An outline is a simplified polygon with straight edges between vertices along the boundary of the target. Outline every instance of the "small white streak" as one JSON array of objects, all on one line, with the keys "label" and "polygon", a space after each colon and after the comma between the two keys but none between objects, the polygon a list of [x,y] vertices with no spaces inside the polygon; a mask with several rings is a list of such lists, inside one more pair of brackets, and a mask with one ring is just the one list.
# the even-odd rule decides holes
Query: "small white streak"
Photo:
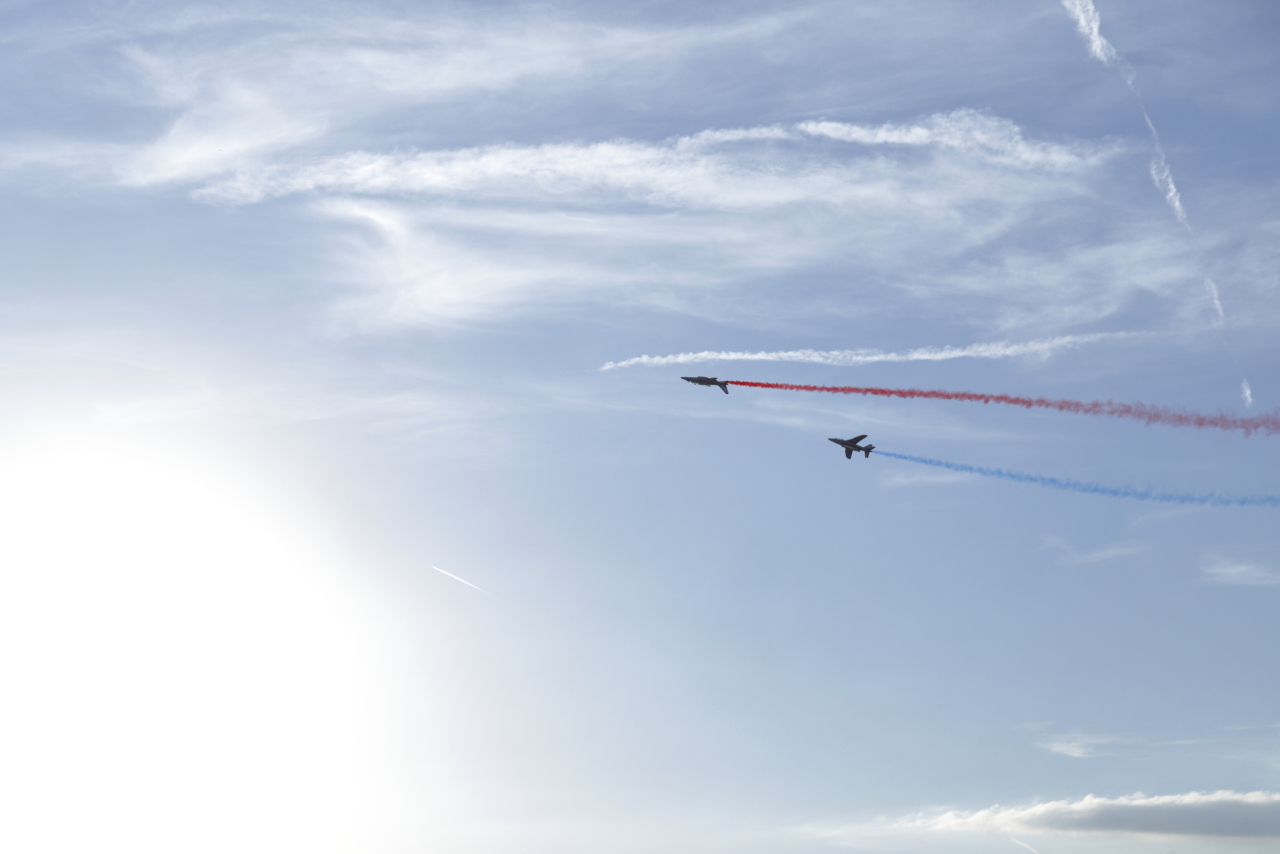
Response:
[{"label": "small white streak", "polygon": [[434,566],[430,567],[443,574],[477,590],[487,595],[487,592],[475,585],[453,574]]},{"label": "small white streak", "polygon": [[1189,230],[1186,212],[1182,204],[1165,152],[1162,147],[1155,127],[1142,104],[1142,100],[1135,86],[1133,70],[1100,32],[1100,16],[1092,0],[1061,0],[1062,5],[1075,21],[1078,31],[1086,41],[1091,55],[1105,65],[1110,66],[1117,63],[1123,68],[1127,85],[1138,101],[1154,142],[1155,154],[1149,168],[1151,178],[1180,224]]},{"label": "small white streak", "polygon": [[1030,845],[1015,838],[1010,837],[1010,841],[1016,844],[1025,848],[1030,851],[1034,854],[1039,854],[1039,852]]},{"label": "small white streak", "polygon": [[1219,557],[1212,557],[1208,565],[1202,567],[1202,581],[1213,584],[1244,586],[1271,587],[1280,586],[1280,573],[1262,565]]},{"label": "small white streak", "polygon": [[1155,150],[1155,154],[1150,165],[1150,174],[1154,184],[1162,194],[1180,224],[1187,228],[1187,220],[1185,210],[1181,202],[1180,195],[1174,182],[1171,169],[1157,131],[1149,115],[1139,101],[1144,120],[1149,129]]},{"label": "small white streak", "polygon": [[1179,223],[1185,225],[1187,220],[1186,214],[1180,199],[1180,195],[1174,182],[1171,171],[1163,151],[1158,148],[1156,157],[1152,160],[1150,167],[1150,174],[1154,184],[1164,196],[1166,202],[1175,215]]},{"label": "small white streak", "polygon": [[1103,736],[1093,736],[1073,734],[1059,737],[1059,740],[1037,745],[1053,753],[1077,759],[1082,759],[1097,756],[1098,752],[1093,745],[1097,745],[1113,743],[1115,739]]},{"label": "small white streak", "polygon": [[605,371],[637,365],[660,366],[716,361],[760,361],[813,363],[835,366],[852,366],[886,362],[943,361],[960,358],[998,359],[1029,355],[1046,356],[1056,351],[1099,341],[1120,339],[1142,334],[1121,332],[1067,336],[1016,343],[1010,342],[979,343],[962,347],[929,347],[900,352],[887,352],[870,349],[823,351],[812,350],[774,351],[703,351],[660,356],[644,355],[606,364],[599,369]]},{"label": "small white streak", "polygon": [[1214,325],[1220,327],[1224,324],[1225,318],[1225,312],[1220,297],[1219,289],[1212,280],[1206,278],[1204,281],[1205,288],[1216,315],[1214,321]]},{"label": "small white streak", "polygon": [[1254,402],[1254,401],[1250,386],[1247,379],[1242,379],[1241,388],[1241,396],[1246,408],[1251,408]]}]

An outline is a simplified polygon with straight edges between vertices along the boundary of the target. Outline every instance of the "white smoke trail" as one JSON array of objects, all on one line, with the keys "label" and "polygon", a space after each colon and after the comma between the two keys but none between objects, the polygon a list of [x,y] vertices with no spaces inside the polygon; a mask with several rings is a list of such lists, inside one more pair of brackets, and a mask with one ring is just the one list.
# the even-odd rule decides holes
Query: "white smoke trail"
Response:
[{"label": "white smoke trail", "polygon": [[1100,17],[1091,0],[1062,0],[1062,4],[1073,18],[1080,33],[1086,40],[1090,53],[1103,64],[1110,65],[1119,59],[1119,55],[1112,45],[1100,33]]},{"label": "white smoke trail", "polygon": [[1099,341],[1132,337],[1143,333],[1120,332],[1067,336],[1018,343],[1004,342],[982,343],[961,347],[920,348],[902,352],[891,352],[869,349],[822,351],[808,349],[787,351],[703,351],[660,356],[644,355],[602,365],[601,370],[610,370],[638,365],[660,366],[717,361],[751,361],[798,362],[840,366],[853,366],[885,362],[944,361],[961,358],[996,359],[1030,355],[1046,356],[1057,351]]},{"label": "white smoke trail", "polygon": [[1241,388],[1241,396],[1246,408],[1251,408],[1254,401],[1250,386],[1247,379],[1242,379]]},{"label": "white smoke trail", "polygon": [[1032,852],[1032,854],[1039,854],[1039,852],[1030,845],[1015,838],[1010,837],[1010,841],[1011,841],[1020,846],[1023,847]]}]

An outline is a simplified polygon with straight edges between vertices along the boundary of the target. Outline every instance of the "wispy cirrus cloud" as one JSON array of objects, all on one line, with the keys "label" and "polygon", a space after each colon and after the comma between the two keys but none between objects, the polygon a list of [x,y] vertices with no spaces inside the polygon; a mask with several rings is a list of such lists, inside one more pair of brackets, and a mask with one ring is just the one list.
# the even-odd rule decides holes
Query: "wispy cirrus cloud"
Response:
[{"label": "wispy cirrus cloud", "polygon": [[991,162],[1018,168],[1078,169],[1097,153],[1082,144],[1073,146],[1026,139],[1018,126],[1011,121],[996,119],[972,110],[959,110],[952,113],[935,115],[915,124],[860,125],[829,121],[804,122],[795,126],[798,131],[816,136],[871,146],[889,145],[932,146],[960,151],[979,156]]},{"label": "wispy cirrus cloud", "polygon": [[[832,122],[705,131],[656,143],[634,140],[528,146],[496,145],[461,150],[396,153],[354,152],[313,162],[245,168],[196,192],[197,199],[244,204],[291,194],[311,192],[522,198],[604,194],[657,205],[734,208],[772,206],[808,201],[848,202],[889,188],[869,186],[850,196],[850,180],[870,164],[819,155],[805,140],[822,137],[866,147],[929,148],[956,153],[977,164],[1056,173],[1081,172],[1125,150],[1117,144],[1029,141],[1010,120],[966,109],[926,117],[917,124],[860,125]],[[889,178],[871,171],[866,177]]]},{"label": "wispy cirrus cloud", "polygon": [[1280,586],[1280,572],[1257,563],[1235,560],[1219,556],[1209,556],[1201,569],[1201,579],[1207,583],[1224,585],[1273,587]]},{"label": "wispy cirrus cloud", "polygon": [[694,313],[728,287],[741,293],[727,311],[755,313],[785,276],[841,277],[886,295],[876,306],[904,298],[937,307],[960,302],[988,328],[1057,330],[1109,316],[1137,291],[1175,294],[1185,264],[1158,234],[1137,229],[1104,247],[1084,246],[1050,221],[1110,204],[1099,188],[1110,162],[1133,149],[1124,142],[1037,138],[1009,119],[965,108],[891,122],[812,121],[707,130],[663,139],[624,138],[389,150],[361,145],[377,115],[421,104],[449,105],[476,92],[500,93],[567,80],[630,75],[718,46],[746,44],[783,31],[815,13],[801,10],[703,26],[617,26],[530,13],[517,19],[477,15],[468,20],[356,17],[308,23],[265,17],[153,29],[145,40],[111,32],[137,84],[134,100],[164,119],[161,132],[138,142],[43,141],[0,151],[10,165],[39,163],[128,186],[193,185],[200,201],[243,205],[289,196],[315,200],[314,210],[346,230],[327,246],[333,277],[353,290],[337,309],[346,321],[366,329],[451,322],[564,299],[623,301]]},{"label": "wispy cirrus cloud", "polygon": [[1056,536],[1049,536],[1045,542],[1046,547],[1054,548],[1062,551],[1062,562],[1071,565],[1091,565],[1140,554],[1147,550],[1146,546],[1137,542],[1122,542],[1085,551],[1079,551],[1063,538]]},{"label": "wispy cirrus cloud", "polygon": [[[532,301],[615,297],[687,310],[691,297],[731,284],[738,288],[796,272],[846,267],[911,298],[1001,293],[1001,312],[1043,317],[1045,300],[1083,320],[1109,311],[1082,293],[1110,274],[1072,274],[1057,256],[1052,283],[1041,271],[1029,279],[1019,268],[1034,261],[994,249],[1049,205],[1090,204],[1090,187],[1108,161],[1129,150],[1123,143],[1029,141],[1015,124],[971,109],[925,117],[914,125],[822,123],[713,130],[655,142],[642,140],[490,146],[442,151],[367,152],[241,169],[196,191],[200,199],[241,205],[300,193],[317,200],[317,210],[363,227],[340,252],[339,266],[361,283],[361,295],[348,303],[365,325],[405,325],[471,317]],[[1126,274],[1126,289],[1168,276],[1166,271],[1151,267],[1144,275]],[[957,267],[953,260],[981,248],[992,259]]]},{"label": "wispy cirrus cloud", "polygon": [[974,344],[961,347],[927,347],[898,352],[869,349],[820,351],[810,349],[786,351],[704,351],[658,356],[645,355],[605,363],[600,370],[610,370],[634,366],[660,366],[718,361],[748,361],[797,362],[839,366],[853,366],[886,362],[939,361],[968,358],[981,359],[1000,359],[1024,356],[1046,357],[1060,351],[1096,342],[1129,338],[1141,334],[1120,332],[1066,336],[1023,342],[994,342]]},{"label": "wispy cirrus cloud", "polygon": [[[383,112],[415,105],[441,103],[470,93],[506,91],[532,81],[567,79],[650,63],[663,63],[688,52],[766,37],[807,17],[805,10],[749,18],[716,26],[613,26],[559,17],[538,11],[498,16],[322,15],[306,19],[256,10],[213,15],[160,15],[161,20],[83,27],[78,38],[110,47],[124,62],[124,70],[114,68],[113,90],[131,107],[166,116],[161,133],[141,142],[52,139],[8,142],[0,152],[0,162],[22,166],[42,164],[100,175],[130,186],[197,181],[254,164],[360,124]],[[33,31],[26,38],[35,43],[64,44],[65,34]]]},{"label": "wispy cirrus cloud", "polygon": [[1052,753],[1075,758],[1086,758],[1098,755],[1098,746],[1116,742],[1115,738],[1104,736],[1074,733],[1060,736],[1054,736],[1038,745],[1042,748]]},{"label": "wispy cirrus cloud", "polygon": [[[194,196],[203,201],[244,205],[287,196],[307,196],[323,216],[357,226],[333,248],[335,269],[360,286],[342,308],[364,328],[457,320],[533,302],[600,297],[626,289],[626,299],[688,310],[690,295],[810,269],[851,268],[907,294],[1004,292],[1004,280],[1026,280],[1022,260],[1001,252],[983,252],[992,259],[958,268],[953,259],[1005,240],[1053,206],[1091,204],[1092,186],[1107,163],[1130,150],[1120,141],[1033,140],[1010,120],[966,108],[937,114],[909,123],[816,122],[717,129],[656,141],[633,139],[527,145],[503,144],[427,151],[354,151],[332,156],[301,155],[295,148],[332,128],[343,108],[335,95],[311,125],[293,127],[282,116],[308,116],[305,96],[276,111],[264,89],[199,70],[189,73],[170,60],[152,62],[164,102],[188,105],[163,138],[134,149],[113,144],[94,153],[80,146],[44,148],[38,155],[66,170],[93,169],[96,157],[125,184],[203,181]],[[1019,283],[1001,311],[1036,316],[1045,297],[1084,319],[1098,310],[1078,290],[1096,271],[1051,283],[1039,272],[1028,288]],[[218,136],[244,118],[256,130]],[[292,52],[304,75],[310,47]],[[1055,276],[1070,275],[1061,258],[1053,259]],[[412,89],[405,97],[428,97],[434,91]],[[272,79],[268,61],[257,76]],[[322,89],[329,72],[315,72]],[[242,48],[256,57],[262,45]],[[145,163],[145,175],[128,164]],[[361,55],[376,67],[384,60]]]}]

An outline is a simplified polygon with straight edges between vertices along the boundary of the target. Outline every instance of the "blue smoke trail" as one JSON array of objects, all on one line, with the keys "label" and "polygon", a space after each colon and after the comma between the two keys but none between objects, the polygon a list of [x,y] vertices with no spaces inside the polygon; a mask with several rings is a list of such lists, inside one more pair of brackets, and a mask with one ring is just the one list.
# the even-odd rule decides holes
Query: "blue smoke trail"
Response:
[{"label": "blue smoke trail", "polygon": [[1142,490],[1125,487],[1117,488],[1070,480],[1007,471],[1002,469],[974,466],[888,452],[876,449],[875,454],[955,471],[1036,484],[1056,489],[1076,492],[1172,503],[1217,506],[1259,506],[1280,507],[1280,496],[1227,497],[1211,493],[1204,495],[1158,492],[1151,489]]}]

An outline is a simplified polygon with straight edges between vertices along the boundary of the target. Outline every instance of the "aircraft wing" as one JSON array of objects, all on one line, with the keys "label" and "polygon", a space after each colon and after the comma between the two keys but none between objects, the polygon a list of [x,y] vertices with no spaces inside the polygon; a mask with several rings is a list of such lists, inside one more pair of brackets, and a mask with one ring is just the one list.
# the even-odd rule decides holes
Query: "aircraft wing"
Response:
[{"label": "aircraft wing", "polygon": [[863,434],[853,438],[853,439],[849,440],[851,443],[856,444],[867,437],[868,434]]}]

